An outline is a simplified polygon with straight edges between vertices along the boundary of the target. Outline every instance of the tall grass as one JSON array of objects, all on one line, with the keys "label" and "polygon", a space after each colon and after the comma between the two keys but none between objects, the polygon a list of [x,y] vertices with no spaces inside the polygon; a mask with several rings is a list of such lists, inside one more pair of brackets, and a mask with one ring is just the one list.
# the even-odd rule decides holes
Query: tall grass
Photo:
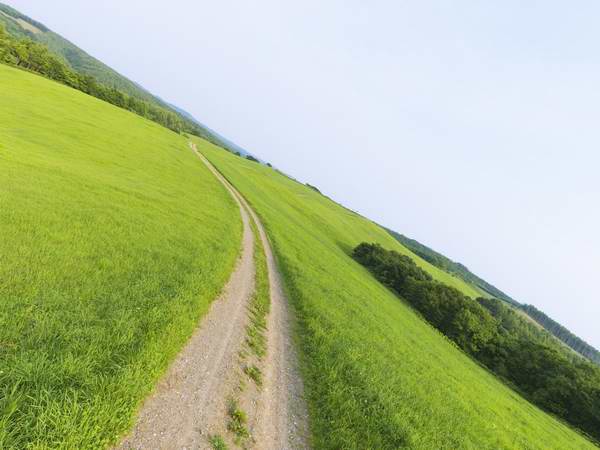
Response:
[{"label": "tall grass", "polygon": [[155,124],[66,87],[27,73],[0,65],[0,448],[103,448],[111,443],[130,426],[137,407],[149,392],[227,280],[235,262],[241,240],[241,223],[237,206],[217,180],[189,150],[186,139]]},{"label": "tall grass", "polygon": [[[351,250],[360,242],[378,242],[386,247],[407,254],[411,254],[381,228],[336,204],[312,190],[264,166],[238,158],[198,139],[200,149],[249,201],[258,213],[272,241],[288,294],[298,321],[297,336],[301,352],[314,444],[319,449],[571,449],[595,448],[592,444],[568,427],[530,404],[469,358],[425,322],[407,305],[382,286],[362,267],[350,257]],[[452,283],[468,294],[470,287],[435,270],[417,258],[417,262],[439,280]]]}]

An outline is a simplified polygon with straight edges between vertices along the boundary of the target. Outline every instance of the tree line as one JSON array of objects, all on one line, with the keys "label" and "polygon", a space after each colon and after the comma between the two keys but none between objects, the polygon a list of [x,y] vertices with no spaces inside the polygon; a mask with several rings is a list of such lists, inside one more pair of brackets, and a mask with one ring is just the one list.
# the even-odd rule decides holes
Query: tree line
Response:
[{"label": "tree line", "polygon": [[129,95],[115,88],[101,84],[94,77],[76,72],[61,59],[53,54],[46,46],[28,39],[18,39],[9,35],[0,23],[0,62],[36,73],[124,109],[128,110],[179,133],[185,132],[206,138],[205,133],[198,125],[174,112],[138,98]]},{"label": "tree line", "polygon": [[417,266],[411,258],[385,249],[378,244],[363,243],[354,248],[353,255],[356,260],[370,270],[377,279],[410,303],[425,319],[467,353],[518,391],[531,402],[569,423],[597,441],[600,441],[600,368],[563,347],[548,334],[520,316],[515,310],[497,299],[481,298],[474,300],[454,288],[433,280],[429,274]]}]

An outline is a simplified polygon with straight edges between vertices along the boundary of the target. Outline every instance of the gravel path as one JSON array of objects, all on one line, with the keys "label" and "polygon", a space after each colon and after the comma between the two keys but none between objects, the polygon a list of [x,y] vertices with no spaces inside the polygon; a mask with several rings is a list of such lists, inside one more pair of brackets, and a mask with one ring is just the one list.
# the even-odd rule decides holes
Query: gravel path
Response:
[{"label": "gravel path", "polygon": [[291,334],[291,317],[288,308],[288,302],[283,290],[281,279],[270,244],[261,222],[242,197],[242,202],[257,225],[265,253],[269,275],[271,302],[267,325],[267,336],[268,348],[264,378],[263,406],[258,410],[257,425],[254,437],[260,449],[309,449],[308,413],[304,397],[304,388],[298,364],[298,360]]},{"label": "gravel path", "polygon": [[192,144],[193,149],[221,182],[231,191],[235,192],[237,198],[248,212],[257,226],[266,256],[270,288],[270,311],[267,321],[267,338],[268,348],[264,373],[264,388],[261,394],[260,403],[256,411],[255,426],[253,437],[258,449],[278,450],[289,449],[309,449],[309,424],[307,407],[304,398],[304,389],[297,356],[291,334],[291,317],[282,282],[268,237],[260,220],[246,201],[237,191]]},{"label": "gravel path", "polygon": [[267,260],[271,293],[271,309],[269,314],[267,335],[268,349],[265,361],[263,386],[253,404],[251,422],[255,424],[252,431],[253,448],[273,450],[309,448],[308,416],[303,394],[303,386],[290,329],[290,316],[280,277],[267,236],[258,218],[243,198],[197,149],[193,143],[190,147],[228,190],[240,208],[243,224],[242,253],[237,265],[221,296],[215,301],[190,340],[175,360],[153,395],[148,398],[140,410],[134,429],[116,449],[124,450],[135,449],[211,449],[208,439],[211,432],[223,426],[227,398],[236,388],[239,378],[239,352],[243,345],[248,317],[248,307],[254,288],[253,235],[250,226],[250,216],[257,225]]}]

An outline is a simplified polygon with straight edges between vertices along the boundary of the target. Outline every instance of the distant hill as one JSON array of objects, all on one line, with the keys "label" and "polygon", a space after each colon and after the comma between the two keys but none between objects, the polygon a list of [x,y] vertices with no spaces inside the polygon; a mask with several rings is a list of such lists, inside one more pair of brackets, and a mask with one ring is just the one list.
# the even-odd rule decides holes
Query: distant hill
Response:
[{"label": "distant hill", "polygon": [[484,293],[509,303],[520,310],[566,345],[579,354],[600,365],[600,352],[595,348],[538,309],[531,305],[521,304],[497,288],[473,273],[464,265],[454,261],[419,242],[387,228],[385,229],[397,240],[409,249],[433,265],[458,277],[480,289]]},{"label": "distant hill", "polygon": [[196,120],[193,116],[180,108],[154,95],[134,81],[130,80],[113,69],[87,53],[43,24],[5,4],[0,3],[0,23],[10,35],[22,39],[26,38],[45,45],[52,53],[64,61],[76,72],[94,77],[96,81],[104,85],[115,88],[131,96],[148,102],[176,113],[186,120],[190,121],[199,128],[199,134],[215,144],[233,152],[239,152],[246,156],[248,153],[232,142],[224,138],[205,125]]},{"label": "distant hill", "polygon": [[234,143],[217,132],[209,128],[196,119],[193,115],[186,111],[180,108],[173,104],[167,103],[172,109],[176,111],[183,116],[187,118],[199,126],[200,126],[207,130],[207,132],[218,138],[224,145],[225,143],[226,148],[234,153],[239,152],[242,156],[246,156],[251,155],[251,153]]}]

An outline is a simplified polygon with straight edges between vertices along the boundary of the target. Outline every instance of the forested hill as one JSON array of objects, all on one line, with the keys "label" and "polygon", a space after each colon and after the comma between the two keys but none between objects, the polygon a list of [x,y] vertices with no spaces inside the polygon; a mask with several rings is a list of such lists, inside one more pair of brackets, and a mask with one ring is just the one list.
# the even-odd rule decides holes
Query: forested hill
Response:
[{"label": "forested hill", "polygon": [[53,53],[59,56],[77,72],[94,77],[97,81],[111,87],[115,87],[127,94],[151,102],[158,103],[162,106],[167,106],[150,93],[137,84],[123,76],[100,61],[90,55],[66,39],[51,30],[43,24],[23,14],[7,5],[0,3],[0,23],[3,23],[8,33],[15,37],[22,38],[27,38],[45,45]]},{"label": "forested hill", "polygon": [[447,257],[424,245],[413,239],[407,237],[392,230],[385,228],[395,239],[433,265],[447,272],[454,274],[465,281],[474,285],[494,297],[505,301],[514,305],[519,306],[520,304],[509,296],[494,286],[479,277],[470,271],[467,267],[460,263],[453,261]]},{"label": "forested hill", "polygon": [[521,304],[497,288],[471,272],[463,264],[456,262],[415,240],[389,229],[385,228],[392,236],[406,247],[433,265],[457,276],[469,283],[473,284],[493,297],[503,300],[520,309],[541,326],[569,347],[581,355],[600,365],[600,352],[560,324],[532,305]]},{"label": "forested hill", "polygon": [[[157,111],[164,110],[161,115],[172,113],[178,115],[178,121],[184,123],[183,128],[187,131],[205,138],[217,145],[234,152],[239,151],[239,147],[196,120],[187,112],[161,99],[100,61],[90,55],[40,22],[35,20],[5,4],[0,3],[0,24],[12,37],[23,40],[29,40],[42,45],[53,55],[75,72],[83,76],[93,77],[94,82],[106,88],[105,90],[116,90],[128,97],[144,102]],[[48,74],[36,71],[47,76]]]},{"label": "forested hill", "polygon": [[568,329],[552,319],[543,312],[539,310],[532,305],[522,305],[522,309],[532,318],[538,323],[555,336],[570,347],[580,354],[586,357],[600,366],[600,352],[583,340],[568,330]]}]

